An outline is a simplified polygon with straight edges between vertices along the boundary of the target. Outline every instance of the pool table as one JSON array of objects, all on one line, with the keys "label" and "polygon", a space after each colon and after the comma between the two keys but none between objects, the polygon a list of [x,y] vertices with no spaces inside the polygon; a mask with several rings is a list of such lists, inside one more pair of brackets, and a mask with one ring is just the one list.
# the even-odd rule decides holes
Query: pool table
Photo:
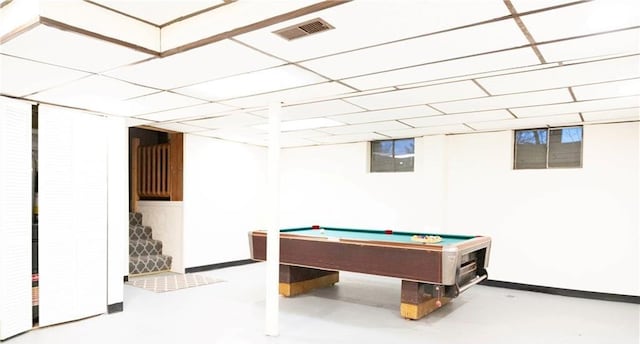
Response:
[{"label": "pool table", "polygon": [[[435,243],[426,243],[418,241],[424,234],[389,230],[371,230],[321,227],[316,225],[311,227],[286,229],[280,231],[280,277],[279,292],[285,296],[292,296],[304,293],[314,289],[333,285],[339,281],[339,270],[401,278],[401,315],[408,319],[419,319],[442,306],[470,287],[486,279],[491,242],[490,237],[438,234],[442,241]],[[266,231],[257,230],[249,233],[251,258],[260,261],[266,260]]]}]

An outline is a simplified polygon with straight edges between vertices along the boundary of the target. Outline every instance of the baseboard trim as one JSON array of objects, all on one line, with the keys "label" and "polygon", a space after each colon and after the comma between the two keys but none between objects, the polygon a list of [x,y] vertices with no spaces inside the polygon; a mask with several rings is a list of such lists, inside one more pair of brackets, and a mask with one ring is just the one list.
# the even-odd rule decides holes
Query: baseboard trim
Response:
[{"label": "baseboard trim", "polygon": [[123,302],[118,302],[120,303],[110,304],[107,307],[108,314],[110,314],[123,311]]},{"label": "baseboard trim", "polygon": [[536,292],[555,295],[581,298],[599,300],[640,304],[640,296],[627,295],[585,291],[559,288],[534,285],[525,284],[493,280],[486,280],[480,283],[482,285],[511,289]]},{"label": "baseboard trim", "polygon": [[254,263],[258,262],[251,259],[243,259],[245,260],[240,260],[220,263],[201,266],[186,268],[184,273],[190,273],[206,271],[213,270],[230,267],[245,265]]}]

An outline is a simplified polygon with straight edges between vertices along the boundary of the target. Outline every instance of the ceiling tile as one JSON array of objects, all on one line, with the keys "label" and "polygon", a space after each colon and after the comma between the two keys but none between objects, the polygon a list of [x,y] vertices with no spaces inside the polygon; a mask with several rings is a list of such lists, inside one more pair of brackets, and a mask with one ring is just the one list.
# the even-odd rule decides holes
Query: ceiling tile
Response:
[{"label": "ceiling tile", "polygon": [[[439,61],[524,45],[528,43],[513,20],[504,20],[496,22],[432,35],[398,42],[312,60],[300,64],[330,78],[337,79],[356,76],[426,63]],[[486,37],[500,37],[500,39],[486,39]]]},{"label": "ceiling tile", "polygon": [[424,82],[417,83],[397,86],[398,89],[403,89],[434,85],[437,84],[461,81],[479,78],[492,76],[512,74],[524,72],[529,71],[547,69],[561,65],[558,63],[548,63],[546,64],[542,64],[506,69],[498,71],[489,72],[483,73],[479,73],[471,75],[455,77]]},{"label": "ceiling tile", "polygon": [[566,87],[615,80],[627,79],[635,77],[640,77],[640,56],[634,56],[630,57],[617,58],[594,62],[575,64],[541,70],[531,71],[522,73],[476,79],[487,91],[493,94],[503,94]]},{"label": "ceiling tile", "polygon": [[471,81],[463,81],[458,82],[394,91],[383,93],[349,98],[348,101],[355,104],[371,110],[431,103],[441,102],[458,99],[462,99],[487,96],[484,92]]},{"label": "ceiling tile", "polygon": [[221,0],[200,0],[178,1],[137,0],[135,1],[111,0],[94,0],[93,2],[100,4],[135,17],[149,22],[159,26],[173,20],[225,2]]},{"label": "ceiling tile", "polygon": [[324,97],[354,92],[354,90],[337,82],[326,82],[324,83],[300,87],[292,89],[253,96],[239,98],[223,101],[222,103],[242,108],[259,107],[265,107],[274,101],[279,101],[285,104],[292,104]]},{"label": "ceiling tile", "polygon": [[456,113],[478,111],[501,109],[520,107],[526,106],[570,102],[573,100],[570,95],[568,89],[551,90],[523,93],[487,97],[432,104],[433,107],[445,113]]},{"label": "ceiling tile", "polygon": [[549,11],[522,16],[521,19],[535,40],[539,42],[562,38],[589,34],[640,25],[640,2],[633,0],[607,0],[601,1],[586,2]]},{"label": "ceiling tile", "polygon": [[382,110],[368,111],[329,117],[332,119],[349,124],[353,124],[401,119],[425,116],[431,116],[441,114],[441,113],[430,107],[425,105],[417,105],[419,106],[402,107]]},{"label": "ceiling tile", "polygon": [[601,111],[587,112],[583,112],[582,116],[585,122],[604,121],[626,121],[633,120],[637,121],[640,120],[640,110],[639,106],[634,108],[628,108],[622,109]]},{"label": "ceiling tile", "polygon": [[633,96],[629,97],[612,98],[597,100],[592,100],[577,102],[571,102],[560,104],[526,107],[519,108],[510,110],[519,117],[527,117],[542,116],[558,114],[605,110],[626,108],[633,107],[640,107],[640,96]]},{"label": "ceiling tile", "polygon": [[529,11],[534,10],[542,9],[563,4],[568,3],[574,2],[574,0],[511,0],[511,1],[515,8],[517,12],[521,13]]},{"label": "ceiling tile", "polygon": [[342,80],[347,84],[363,90],[389,86],[396,86],[441,79],[446,79],[463,76],[518,67],[535,65],[539,64],[539,60],[530,48],[522,48],[513,50],[453,60],[397,70]]},{"label": "ceiling tile", "polygon": [[129,110],[125,99],[153,93],[158,91],[153,89],[139,86],[98,75],[94,75],[31,95],[30,98],[37,100],[54,104],[63,105],[98,111],[111,114],[126,115]]},{"label": "ceiling tile", "polygon": [[422,117],[402,120],[402,122],[410,125],[414,127],[425,127],[449,125],[460,124],[470,122],[486,121],[493,120],[512,119],[513,117],[507,110],[491,110],[489,111],[473,112],[469,113],[450,115],[443,115],[426,117]]},{"label": "ceiling tile", "polygon": [[[302,119],[306,118],[323,117],[347,113],[357,112],[362,111],[362,108],[353,105],[341,100],[330,100],[328,101],[324,101],[299,105],[286,106],[282,108],[282,112],[281,116],[282,120]],[[260,110],[252,113],[264,116],[268,116],[268,110]]]},{"label": "ceiling tile", "polygon": [[26,60],[0,54],[0,92],[12,96],[23,96],[59,85],[90,75],[90,74],[69,69]]},{"label": "ceiling tile", "polygon": [[572,88],[574,94],[577,100],[599,99],[609,97],[616,97],[634,95],[640,94],[640,78],[636,78],[634,79],[603,83],[577,87]]},{"label": "ceiling tile", "polygon": [[[280,131],[283,132],[298,131],[310,129],[326,128],[327,127],[343,126],[344,123],[322,117],[314,118],[289,121],[284,121],[280,123]],[[254,127],[257,128],[265,131],[265,132],[269,130],[269,124],[259,125]]]},{"label": "ceiling tile", "polygon": [[137,116],[150,113],[180,108],[205,103],[205,101],[168,92],[165,91],[127,100],[124,104],[129,108],[129,116]]},{"label": "ceiling tile", "polygon": [[132,117],[128,117],[125,119],[128,127],[144,126],[145,125],[151,124],[154,122],[150,121],[141,119],[134,118]]},{"label": "ceiling tile", "polygon": [[110,71],[106,74],[125,80],[148,86],[164,89],[170,89],[194,84],[215,79],[258,70],[284,64],[281,60],[274,58],[242,45],[229,40],[223,40],[184,52],[134,65],[120,68]]},{"label": "ceiling tile", "polygon": [[187,133],[204,131],[207,130],[201,127],[192,126],[181,123],[155,123],[153,124],[149,124],[149,126],[162,129],[165,129],[173,131]]},{"label": "ceiling tile", "polygon": [[389,137],[385,136],[375,133],[357,133],[355,134],[339,135],[335,135],[318,137],[310,138],[310,140],[320,143],[331,144],[348,143],[357,142],[362,142],[388,139]]},{"label": "ceiling tile", "polygon": [[175,91],[184,94],[214,101],[239,97],[293,88],[328,81],[314,73],[293,65],[286,65],[215,80],[176,89]]},{"label": "ceiling tile", "polygon": [[151,113],[139,116],[137,117],[155,121],[173,121],[186,118],[195,119],[198,117],[211,117],[211,115],[233,110],[233,108],[219,103],[207,103],[198,105],[185,107],[172,110]]},{"label": "ceiling tile", "polygon": [[640,53],[640,29],[632,29],[613,33],[581,38],[562,41],[554,43],[538,45],[538,48],[547,61],[564,61],[595,57],[600,57],[623,54]]},{"label": "ceiling tile", "polygon": [[349,125],[332,127],[319,129],[321,131],[336,135],[354,134],[361,133],[367,133],[383,131],[402,129],[406,129],[411,128],[410,126],[397,121],[385,121],[383,122],[367,123],[361,124]]},{"label": "ceiling tile", "polygon": [[0,49],[3,53],[70,68],[93,72],[100,72],[150,58],[153,56],[135,50],[94,38],[68,31],[59,30],[42,24],[1,45]]},{"label": "ceiling tile", "polygon": [[[355,49],[409,37],[453,28],[508,15],[508,10],[501,1],[494,0],[478,2],[454,0],[456,1],[396,1],[391,7],[387,1],[361,1],[349,2],[321,11],[238,36],[237,39],[263,50],[291,61],[298,61],[348,50]],[[297,40],[287,41],[275,35],[273,31],[306,21],[320,17],[336,28],[316,35],[312,35]],[[367,28],[364,35],[363,28]],[[385,25],[376,25],[383,22]],[[463,5],[464,11],[460,10]]]},{"label": "ceiling tile", "polygon": [[559,125],[574,124],[582,123],[579,115],[575,113],[572,114],[568,114],[553,116],[541,117],[523,118],[493,121],[488,121],[468,123],[469,126],[477,130],[496,130],[513,129],[536,128]]},{"label": "ceiling tile", "polygon": [[210,129],[235,128],[240,127],[257,125],[266,123],[268,120],[262,117],[242,112],[237,112],[222,116],[203,119],[188,121],[183,122],[183,123]]},{"label": "ceiling tile", "polygon": [[455,124],[451,125],[437,126],[421,128],[416,128],[399,130],[381,131],[380,133],[393,138],[419,137],[429,135],[453,134],[458,133],[464,133],[473,131],[473,129],[461,124]]}]

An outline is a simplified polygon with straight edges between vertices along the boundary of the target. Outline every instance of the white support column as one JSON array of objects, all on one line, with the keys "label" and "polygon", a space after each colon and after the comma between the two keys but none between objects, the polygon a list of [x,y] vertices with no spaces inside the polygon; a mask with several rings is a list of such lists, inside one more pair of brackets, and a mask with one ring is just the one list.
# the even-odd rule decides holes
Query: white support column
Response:
[{"label": "white support column", "polygon": [[269,109],[269,136],[268,155],[267,202],[268,213],[267,216],[268,221],[267,236],[266,291],[265,330],[267,336],[277,336],[279,333],[279,290],[278,292],[279,278],[280,245],[279,236],[279,170],[280,140],[280,124],[281,104],[278,102],[270,104]]}]

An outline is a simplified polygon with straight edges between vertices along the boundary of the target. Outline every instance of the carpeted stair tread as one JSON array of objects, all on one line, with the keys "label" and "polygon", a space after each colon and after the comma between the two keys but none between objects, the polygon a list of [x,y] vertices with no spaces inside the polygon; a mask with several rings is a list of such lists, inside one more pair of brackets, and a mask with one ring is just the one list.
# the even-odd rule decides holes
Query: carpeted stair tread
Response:
[{"label": "carpeted stair tread", "polygon": [[147,226],[139,225],[130,225],[129,228],[129,240],[145,240],[152,239],[152,231],[151,227]]},{"label": "carpeted stair tread", "polygon": [[141,256],[129,256],[129,272],[131,275],[162,271],[170,270],[171,267],[172,257],[167,255],[145,255]]},{"label": "carpeted stair tread", "polygon": [[142,225],[142,214],[140,213],[136,213],[130,212],[129,215],[129,221],[130,225]]},{"label": "carpeted stair tread", "polygon": [[131,238],[129,241],[129,256],[159,255],[162,254],[162,249],[163,245],[161,241],[152,239],[140,239],[136,240]]}]

